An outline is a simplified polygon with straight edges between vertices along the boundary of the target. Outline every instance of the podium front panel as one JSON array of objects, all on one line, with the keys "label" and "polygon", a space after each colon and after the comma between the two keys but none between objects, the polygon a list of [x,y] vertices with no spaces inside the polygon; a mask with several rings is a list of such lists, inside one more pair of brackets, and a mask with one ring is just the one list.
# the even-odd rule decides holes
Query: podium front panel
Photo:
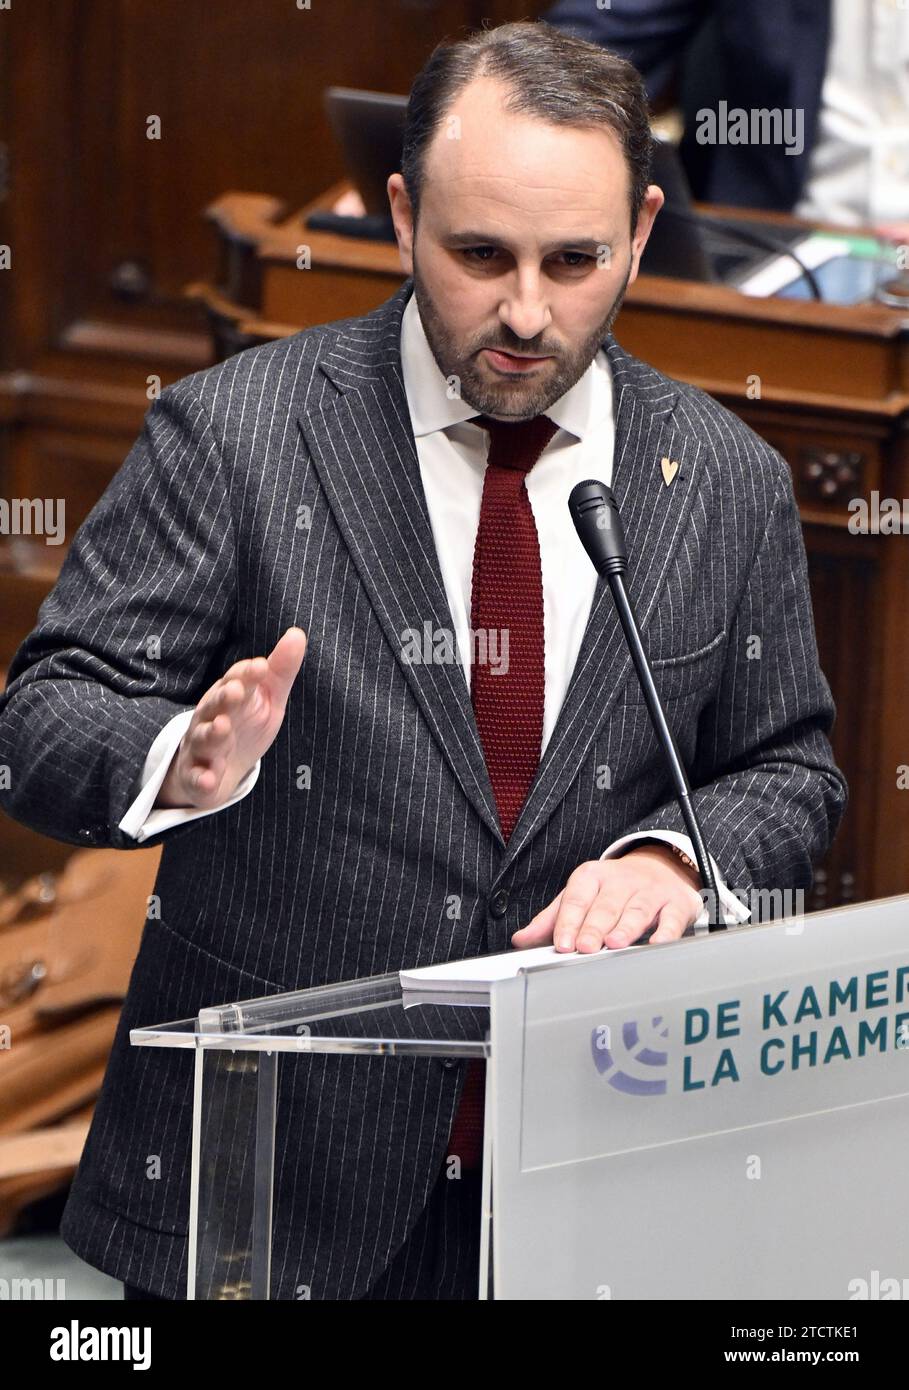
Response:
[{"label": "podium front panel", "polygon": [[903,1179],[905,1138],[909,1130],[909,911],[903,897],[604,956],[576,968],[542,967],[492,986],[491,1108],[495,1133],[492,1206],[495,1297],[524,1299],[780,1298],[848,1300],[884,1277],[909,1278],[909,1191]]}]

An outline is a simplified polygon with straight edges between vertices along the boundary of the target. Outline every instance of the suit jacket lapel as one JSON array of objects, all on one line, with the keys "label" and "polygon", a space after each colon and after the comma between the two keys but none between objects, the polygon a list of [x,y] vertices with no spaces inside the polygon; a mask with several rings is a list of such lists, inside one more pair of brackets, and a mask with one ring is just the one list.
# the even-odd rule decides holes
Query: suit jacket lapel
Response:
[{"label": "suit jacket lapel", "polygon": [[[674,412],[678,395],[672,384],[650,367],[627,354],[611,337],[604,345],[612,368],[615,399],[615,439],[612,487],[623,523],[630,560],[625,582],[643,634],[662,596],[667,574],[697,491],[704,447]],[[565,795],[628,679],[637,680],[607,582],[599,578],[574,671],[559,716],[506,851],[501,873],[537,833]],[[664,456],[680,466],[667,486],[661,467]]]},{"label": "suit jacket lapel", "polygon": [[463,667],[455,660],[432,659],[414,663],[407,634],[449,634],[452,648],[454,627],[442,579],[425,498],[400,365],[400,326],[410,287],[409,283],[342,338],[322,360],[323,369],[340,391],[320,412],[309,410],[299,420],[331,509],[387,638],[438,743],[469,800],[499,842],[504,844]]}]

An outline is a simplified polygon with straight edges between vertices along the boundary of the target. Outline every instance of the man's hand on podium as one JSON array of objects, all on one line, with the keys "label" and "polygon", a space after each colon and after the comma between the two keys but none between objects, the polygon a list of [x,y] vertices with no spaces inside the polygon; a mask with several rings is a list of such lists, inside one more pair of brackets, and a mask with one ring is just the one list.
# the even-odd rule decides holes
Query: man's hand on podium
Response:
[{"label": "man's hand on podium", "polygon": [[257,657],[236,662],[200,699],[156,798],[155,806],[213,810],[228,800],[241,781],[274,741],[283,719],[290,688],[301,667],[307,644],[307,636],[299,627],[287,628],[268,657]]},{"label": "man's hand on podium", "polygon": [[512,934],[512,944],[519,949],[553,943],[557,950],[595,952],[604,947],[616,949],[631,945],[654,924],[657,928],[650,939],[653,944],[679,939],[703,912],[699,874],[682,863],[669,847],[649,842],[616,859],[587,861],[574,870],[562,891],[524,927]]}]

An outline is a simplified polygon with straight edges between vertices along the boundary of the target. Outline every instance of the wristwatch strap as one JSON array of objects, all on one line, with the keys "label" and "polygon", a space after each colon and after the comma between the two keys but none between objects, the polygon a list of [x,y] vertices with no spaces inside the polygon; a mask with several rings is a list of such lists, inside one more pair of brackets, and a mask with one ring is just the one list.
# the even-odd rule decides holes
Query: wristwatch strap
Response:
[{"label": "wristwatch strap", "polygon": [[626,853],[645,844],[655,844],[667,848],[689,868],[699,873],[698,864],[679,847],[667,841],[653,837],[635,841],[626,847]]}]

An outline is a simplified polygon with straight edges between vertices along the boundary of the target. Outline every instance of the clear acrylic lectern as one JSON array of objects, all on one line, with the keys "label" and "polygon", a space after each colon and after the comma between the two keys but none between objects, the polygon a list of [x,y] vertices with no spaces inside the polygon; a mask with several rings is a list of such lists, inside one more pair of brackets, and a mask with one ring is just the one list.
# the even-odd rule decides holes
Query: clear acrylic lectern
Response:
[{"label": "clear acrylic lectern", "polygon": [[[282,1139],[276,1132],[277,1065],[305,1065],[305,1055],[320,1052],[347,1054],[421,1055],[442,1058],[489,1058],[488,1001],[438,994],[424,997],[402,989],[397,972],[298,992],[283,993],[203,1009],[197,1018],[130,1030],[132,1044],[193,1049],[195,1063],[187,1292],[188,1299],[269,1299],[271,1282],[272,1198],[276,1146]],[[487,1144],[483,1186],[484,1227],[489,1225],[489,1148]],[[484,1252],[482,1282],[485,1293],[488,1258]]]},{"label": "clear acrylic lectern", "polygon": [[189,1299],[269,1299],[274,1161],[284,1137],[276,1131],[277,1065],[303,1066],[313,1052],[486,1058],[487,1074],[479,1298],[513,1299],[777,1298],[849,1300],[886,1280],[909,1280],[909,1185],[905,1181],[905,1147],[909,1126],[909,896],[526,969],[490,984],[487,995],[403,991],[397,974],[206,1008],[194,1019],[131,1030],[134,1045],[191,1048],[195,1064],[188,1283]]}]

